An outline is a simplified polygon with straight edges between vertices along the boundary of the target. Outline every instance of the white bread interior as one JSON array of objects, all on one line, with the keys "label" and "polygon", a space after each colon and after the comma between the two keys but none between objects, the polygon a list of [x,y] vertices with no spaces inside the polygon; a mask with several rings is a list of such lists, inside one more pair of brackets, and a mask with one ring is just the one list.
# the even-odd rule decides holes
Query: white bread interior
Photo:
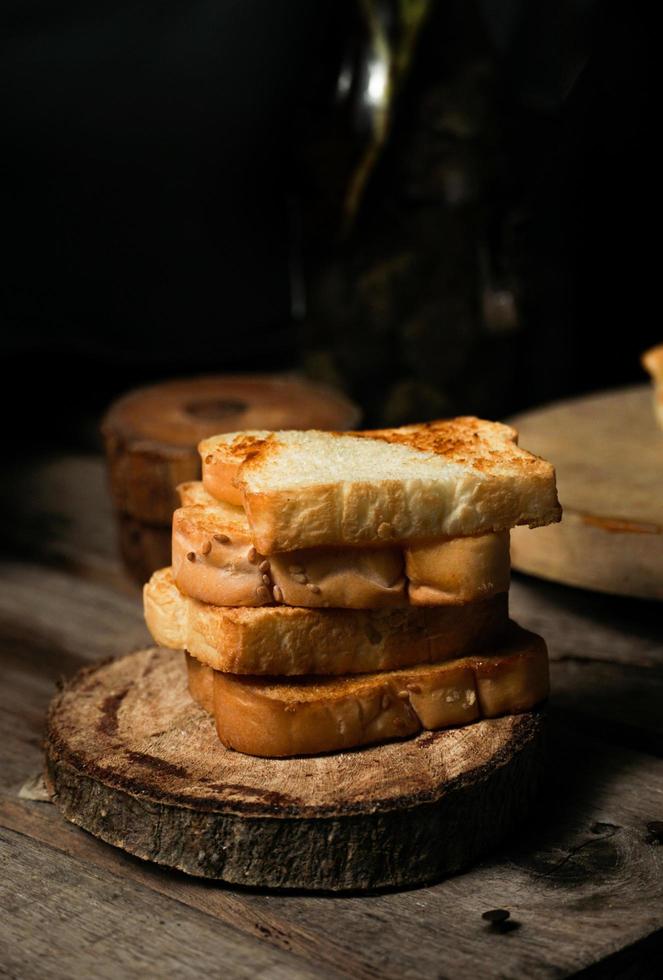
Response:
[{"label": "white bread interior", "polygon": [[175,582],[184,594],[215,605],[259,606],[274,603],[314,608],[384,608],[410,603],[414,605],[463,604],[509,589],[509,532],[402,546],[368,547],[327,547],[304,549],[264,556],[255,549],[249,524],[242,509],[211,497],[200,483],[186,483],[178,488],[184,506],[173,513],[172,564]]},{"label": "white bread interior", "polygon": [[233,607],[211,605],[184,595],[174,583],[171,568],[156,571],[144,588],[144,608],[147,625],[158,645],[175,649],[186,649],[201,661],[218,670],[241,674],[291,675],[361,673],[453,658],[478,649],[496,639],[506,627],[508,619],[508,598],[504,593],[471,604],[370,610],[338,609],[315,609],[285,606]]},{"label": "white bread interior", "polygon": [[236,503],[239,497],[246,511],[256,548],[263,554],[327,545],[395,544],[504,531],[519,524],[544,525],[561,519],[553,466],[516,446],[517,432],[506,425],[465,417],[422,425],[360,433],[303,431],[226,433],[200,442],[204,487],[213,495]]},{"label": "white bread interior", "polygon": [[227,747],[256,756],[279,757],[337,751],[417,733],[422,729],[435,730],[531,709],[547,697],[549,688],[547,653],[543,639],[512,624],[502,645],[486,653],[440,663],[378,673],[330,678],[303,677],[293,681],[276,678],[245,678],[215,671],[187,654],[189,688],[193,697],[214,716],[219,738]]}]

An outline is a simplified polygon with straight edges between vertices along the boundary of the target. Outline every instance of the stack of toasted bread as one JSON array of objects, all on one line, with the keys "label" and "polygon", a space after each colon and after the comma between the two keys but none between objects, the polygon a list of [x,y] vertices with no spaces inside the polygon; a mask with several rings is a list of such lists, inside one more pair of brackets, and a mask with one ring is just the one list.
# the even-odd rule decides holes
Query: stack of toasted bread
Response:
[{"label": "stack of toasted bread", "polygon": [[226,746],[251,754],[274,757],[334,751],[531,709],[548,693],[547,651],[542,639],[508,621],[509,529],[518,524],[543,525],[560,519],[553,466],[517,447],[515,431],[507,426],[466,417],[397,429],[343,433],[311,431],[253,431],[220,435],[200,443],[204,480],[179,487],[182,505],[173,518],[172,567],[156,572],[144,590],[146,621],[159,645],[186,651],[190,693],[214,717],[219,737]]}]

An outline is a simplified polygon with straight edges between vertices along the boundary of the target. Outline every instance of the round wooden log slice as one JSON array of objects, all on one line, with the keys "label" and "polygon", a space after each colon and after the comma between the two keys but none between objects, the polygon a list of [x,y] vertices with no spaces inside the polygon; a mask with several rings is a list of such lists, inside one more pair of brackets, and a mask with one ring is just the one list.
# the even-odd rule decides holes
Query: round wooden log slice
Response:
[{"label": "round wooden log slice", "polygon": [[511,536],[512,565],[518,570],[574,586],[649,599],[663,599],[663,496],[660,479],[663,472],[663,432],[656,424],[650,386],[644,385],[572,399],[519,416],[510,421],[519,430],[521,446],[551,461],[556,467],[559,497],[564,511],[562,523],[537,529],[515,528]]},{"label": "round wooden log slice", "polygon": [[293,376],[260,376],[232,375],[178,379],[131,391],[115,402],[104,416],[102,427],[109,469],[111,489],[116,509],[140,521],[155,525],[169,525],[173,511],[179,504],[175,489],[178,483],[200,478],[200,461],[197,450],[198,441],[215,434],[245,429],[272,429],[295,428],[344,429],[358,425],[358,408],[337,391]]},{"label": "round wooden log slice", "polygon": [[47,777],[62,815],[98,837],[137,856],[194,875],[250,886],[335,890],[406,886],[429,882],[466,867],[495,844],[528,814],[540,777],[544,715],[536,712],[485,721],[461,729],[425,733],[415,738],[349,752],[276,760],[252,757],[225,749],[217,738],[211,718],[188,695],[183,657],[154,647],[79,673],[53,700],[49,714],[46,743]]}]

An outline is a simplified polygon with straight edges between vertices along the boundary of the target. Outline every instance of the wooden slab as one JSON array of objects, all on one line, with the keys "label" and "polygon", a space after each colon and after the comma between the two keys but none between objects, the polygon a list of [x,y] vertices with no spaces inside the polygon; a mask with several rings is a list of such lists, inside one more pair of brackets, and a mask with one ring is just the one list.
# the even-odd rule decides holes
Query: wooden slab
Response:
[{"label": "wooden slab", "polygon": [[261,759],[226,750],[218,740],[210,717],[189,698],[183,658],[153,647],[79,673],[52,702],[47,731],[47,773],[63,815],[95,835],[138,856],[197,875],[250,885],[331,890],[411,885],[428,882],[465,867],[526,818],[538,788],[544,723],[541,712],[484,721],[461,729],[423,734],[416,738],[351,752],[278,760]]},{"label": "wooden slab", "polygon": [[[4,522],[18,560],[0,565],[0,842],[4,858],[0,895],[0,972],[26,980],[80,976],[142,978],[149,976],[196,977],[220,970],[228,977],[255,976],[365,980],[438,980],[442,977],[548,980],[569,976],[659,978],[663,944],[663,848],[648,830],[649,822],[663,820],[663,730],[660,707],[663,648],[658,604],[582,591],[516,574],[510,594],[514,618],[545,636],[551,653],[553,687],[546,785],[533,815],[494,854],[468,871],[427,888],[333,897],[317,893],[267,892],[215,884],[139,860],[64,821],[56,807],[21,796],[21,788],[40,767],[44,716],[57,678],[97,659],[148,644],[138,597],[123,576],[113,545],[113,529],[100,458],[40,458],[5,475],[3,490],[15,497]],[[481,913],[497,906],[511,911],[510,928],[502,933],[488,926]]]},{"label": "wooden slab", "polygon": [[654,420],[651,387],[644,385],[584,397],[560,403],[511,419],[520,434],[520,445],[550,460],[556,466],[560,500],[565,513],[561,524],[537,529],[515,528],[511,536],[512,563],[515,569],[567,584],[612,593],[651,599],[663,599],[663,433]]}]

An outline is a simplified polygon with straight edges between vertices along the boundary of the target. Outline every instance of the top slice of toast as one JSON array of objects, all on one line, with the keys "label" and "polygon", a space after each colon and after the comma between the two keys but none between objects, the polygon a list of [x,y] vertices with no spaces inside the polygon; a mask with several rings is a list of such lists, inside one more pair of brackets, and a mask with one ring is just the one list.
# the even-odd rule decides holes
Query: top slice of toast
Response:
[{"label": "top slice of toast", "polygon": [[203,441],[199,447],[203,461],[203,481],[208,492],[221,499],[243,504],[258,549],[264,554],[320,545],[375,545],[481,534],[524,524],[534,527],[560,520],[553,465],[518,447],[515,429],[469,416],[400,428],[347,433],[300,431],[226,433]]}]

